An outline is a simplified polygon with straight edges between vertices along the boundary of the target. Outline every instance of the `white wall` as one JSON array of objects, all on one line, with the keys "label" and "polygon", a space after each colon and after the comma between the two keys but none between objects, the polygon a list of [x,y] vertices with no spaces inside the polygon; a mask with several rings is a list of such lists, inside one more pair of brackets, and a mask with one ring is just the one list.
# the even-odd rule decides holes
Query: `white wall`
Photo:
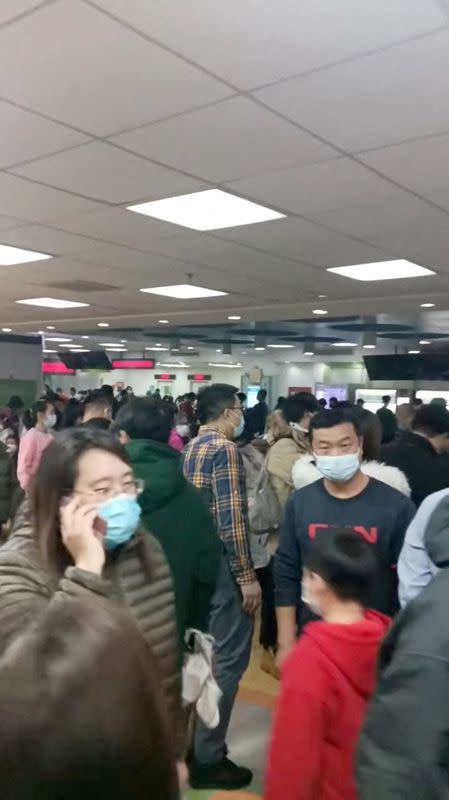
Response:
[{"label": "white wall", "polygon": [[[114,370],[110,372],[98,372],[92,371],[78,372],[76,376],[52,376],[51,385],[53,389],[61,387],[66,394],[73,385],[78,389],[93,389],[98,388],[103,384],[113,384],[117,382],[123,382],[126,386],[131,385],[136,395],[145,395],[149,389],[155,390],[159,386],[162,394],[165,390],[166,385],[174,398],[191,390],[187,375],[201,372],[212,376],[212,382],[229,383],[240,389],[243,369],[215,368],[206,367],[202,368],[192,367],[185,369],[171,367],[167,368],[157,367],[156,370]],[[176,374],[176,380],[170,383],[157,383],[154,375],[163,373]],[[194,390],[201,387],[201,384],[197,384]]]}]

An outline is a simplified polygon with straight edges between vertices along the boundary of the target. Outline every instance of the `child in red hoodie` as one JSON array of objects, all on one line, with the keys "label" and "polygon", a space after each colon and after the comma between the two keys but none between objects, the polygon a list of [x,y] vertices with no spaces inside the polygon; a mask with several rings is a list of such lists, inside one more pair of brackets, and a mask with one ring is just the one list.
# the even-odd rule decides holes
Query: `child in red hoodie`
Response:
[{"label": "child in red hoodie", "polygon": [[364,609],[364,602],[377,569],[376,557],[371,545],[350,528],[318,532],[308,551],[302,584],[303,600],[323,621],[309,623],[283,666],[280,694],[269,753],[264,800],[356,800],[353,764],[355,749],[367,704],[374,690],[376,666],[380,644],[389,627],[389,618],[377,612]]}]

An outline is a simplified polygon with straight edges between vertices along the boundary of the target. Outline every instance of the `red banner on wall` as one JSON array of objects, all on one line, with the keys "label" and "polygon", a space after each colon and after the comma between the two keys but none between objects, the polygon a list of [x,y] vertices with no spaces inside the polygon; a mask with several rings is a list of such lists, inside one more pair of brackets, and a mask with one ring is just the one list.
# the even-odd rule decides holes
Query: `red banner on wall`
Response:
[{"label": "red banner on wall", "polygon": [[309,386],[305,387],[288,387],[288,395],[290,396],[301,392],[308,393],[312,393],[312,388]]}]

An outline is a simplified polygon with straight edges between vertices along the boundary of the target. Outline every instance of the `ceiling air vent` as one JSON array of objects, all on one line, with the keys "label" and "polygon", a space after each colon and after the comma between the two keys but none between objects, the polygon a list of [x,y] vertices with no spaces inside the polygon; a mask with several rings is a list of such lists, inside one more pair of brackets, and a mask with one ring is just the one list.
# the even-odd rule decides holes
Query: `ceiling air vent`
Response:
[{"label": "ceiling air vent", "polygon": [[80,280],[71,280],[69,281],[65,281],[48,284],[46,285],[50,288],[77,293],[101,292],[112,291],[118,289],[118,286],[99,283],[94,281]]}]

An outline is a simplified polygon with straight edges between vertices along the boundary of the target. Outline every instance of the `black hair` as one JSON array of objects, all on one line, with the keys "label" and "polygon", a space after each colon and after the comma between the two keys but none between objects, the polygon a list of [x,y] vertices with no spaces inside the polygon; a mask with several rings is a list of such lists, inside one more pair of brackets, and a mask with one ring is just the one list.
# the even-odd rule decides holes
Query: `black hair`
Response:
[{"label": "black hair", "polygon": [[312,414],[319,412],[321,408],[316,399],[311,393],[301,392],[289,396],[284,402],[282,408],[283,415],[287,423],[293,422],[296,423],[300,421],[307,413]]},{"label": "black hair", "polygon": [[105,417],[96,417],[88,420],[82,423],[83,427],[88,428],[94,428],[99,430],[103,430],[107,431],[111,426],[111,421]]},{"label": "black hair", "polygon": [[261,389],[258,391],[257,398],[260,401],[265,401],[267,396],[267,390],[265,389]]},{"label": "black hair", "polygon": [[240,391],[241,392],[237,392],[237,396],[242,404],[242,406],[247,399],[247,395],[244,392]]},{"label": "black hair", "polygon": [[449,434],[449,411],[441,405],[435,404],[427,404],[419,407],[416,412],[411,425],[413,431],[421,433],[430,438],[437,435],[444,434]]},{"label": "black hair", "polygon": [[216,420],[221,417],[225,410],[235,406],[235,400],[238,389],[232,385],[217,383],[199,390],[198,397],[197,413],[201,424],[205,424]]},{"label": "black hair", "polygon": [[381,457],[382,426],[378,415],[359,405],[355,405],[352,410],[353,417],[358,420],[363,440],[362,448],[364,461],[379,461]]},{"label": "black hair", "polygon": [[320,406],[320,407],[325,408],[327,407],[327,402],[326,398],[323,397],[319,399],[318,402]]},{"label": "black hair", "polygon": [[391,396],[389,395],[385,395],[383,396],[382,397],[382,403],[384,403],[385,404],[390,402],[391,400]]},{"label": "black hair", "polygon": [[286,400],[285,396],[279,396],[277,400],[277,404],[275,410],[282,410],[285,402]]},{"label": "black hair", "polygon": [[104,409],[105,407],[112,408],[112,400],[108,392],[104,392],[103,389],[96,389],[89,392],[85,399],[84,404],[85,409],[90,406],[96,406],[100,407]]},{"label": "black hair", "polygon": [[321,410],[310,420],[310,435],[313,436],[313,431],[320,429],[329,429],[344,424],[349,424],[353,426],[356,434],[360,439],[363,435],[359,416],[353,413],[353,408],[337,408],[326,410]]},{"label": "black hair", "polygon": [[37,421],[37,417],[39,413],[45,413],[47,407],[53,405],[52,401],[48,399],[42,399],[34,402],[30,408],[25,411],[23,418],[23,422],[28,431],[36,425]]},{"label": "black hair", "polygon": [[142,397],[131,399],[119,410],[114,423],[114,429],[123,431],[132,439],[145,439],[167,444],[174,421],[175,407],[171,404],[156,397]]},{"label": "black hair", "polygon": [[9,400],[7,404],[7,407],[15,411],[20,410],[24,407],[24,403],[21,397],[17,395],[12,395]]},{"label": "black hair", "polygon": [[195,401],[196,397],[196,394],[193,392],[189,392],[184,396],[184,400],[187,400],[192,402]]},{"label": "black hair", "polygon": [[352,528],[343,528],[318,531],[307,550],[304,564],[309,571],[317,574],[327,583],[339,599],[365,604],[369,596],[378,567],[376,553],[372,546],[359,534]]},{"label": "black hair", "polygon": [[82,416],[83,412],[83,405],[78,401],[74,397],[70,398],[65,407],[63,412],[61,425],[63,429],[72,427],[78,423]]},{"label": "black hair", "polygon": [[102,394],[106,396],[111,402],[112,404],[113,396],[113,389],[112,385],[104,384],[103,384],[99,390]]}]

